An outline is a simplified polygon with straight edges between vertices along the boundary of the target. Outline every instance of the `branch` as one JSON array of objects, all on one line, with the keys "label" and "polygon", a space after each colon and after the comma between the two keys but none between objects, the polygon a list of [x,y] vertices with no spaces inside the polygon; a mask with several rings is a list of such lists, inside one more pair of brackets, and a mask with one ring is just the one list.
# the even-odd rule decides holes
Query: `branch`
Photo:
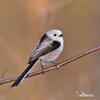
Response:
[{"label": "branch", "polygon": [[3,78],[5,74],[8,70],[10,68],[10,64],[8,64],[6,68],[4,70],[0,75],[0,78]]},{"label": "branch", "polygon": [[[57,66],[59,66],[59,68],[63,67],[63,66],[76,60],[82,57],[94,52],[100,49],[100,45],[97,46],[94,46],[96,47],[92,48],[85,50],[82,52],[78,54],[77,55],[67,59],[66,60],[59,63],[57,63]],[[5,80],[0,80],[0,85],[2,85],[6,83],[9,83],[16,80],[18,76],[14,77],[12,77],[4,79]],[[26,78],[27,78],[41,74],[42,74],[42,70],[39,70],[32,72],[27,75]],[[44,72],[48,72],[48,71],[56,69],[56,66],[50,66],[50,67],[44,69]]]}]

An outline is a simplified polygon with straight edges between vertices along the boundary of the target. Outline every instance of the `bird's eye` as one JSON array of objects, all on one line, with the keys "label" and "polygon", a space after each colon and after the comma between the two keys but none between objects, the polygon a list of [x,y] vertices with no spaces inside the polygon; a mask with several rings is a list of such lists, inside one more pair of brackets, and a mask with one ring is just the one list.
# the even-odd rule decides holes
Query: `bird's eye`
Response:
[{"label": "bird's eye", "polygon": [[57,36],[55,33],[54,36]]}]

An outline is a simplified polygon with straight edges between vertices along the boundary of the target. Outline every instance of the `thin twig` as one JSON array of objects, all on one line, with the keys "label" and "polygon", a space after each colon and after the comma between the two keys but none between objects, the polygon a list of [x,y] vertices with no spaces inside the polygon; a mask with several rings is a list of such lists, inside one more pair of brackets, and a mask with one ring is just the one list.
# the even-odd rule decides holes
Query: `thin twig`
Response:
[{"label": "thin twig", "polygon": [[3,78],[5,74],[8,70],[10,68],[10,64],[8,64],[4,70],[0,75],[0,78]]},{"label": "thin twig", "polygon": [[[66,61],[63,61],[57,64],[58,67],[59,65],[59,69],[60,68],[65,65],[74,61],[82,57],[94,52],[100,49],[100,45],[97,46],[94,46],[96,47],[92,48],[85,50],[82,52],[78,54],[77,55],[65,60]],[[0,80],[0,85],[7,83],[9,83],[16,80],[18,76],[14,77],[12,77],[4,79],[5,80]],[[42,70],[39,70],[32,72],[27,75],[26,78],[27,78],[41,74],[42,74]],[[44,72],[48,72],[48,71],[56,69],[56,66],[51,66],[49,67],[44,69]]]}]

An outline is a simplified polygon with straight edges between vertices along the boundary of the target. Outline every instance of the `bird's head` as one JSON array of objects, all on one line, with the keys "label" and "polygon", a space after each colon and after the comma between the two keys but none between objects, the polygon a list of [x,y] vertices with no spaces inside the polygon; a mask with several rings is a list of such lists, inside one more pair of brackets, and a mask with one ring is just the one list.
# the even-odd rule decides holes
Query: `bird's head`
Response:
[{"label": "bird's head", "polygon": [[46,33],[47,36],[53,40],[61,42],[63,42],[63,35],[61,30],[57,29],[53,29],[51,30],[50,30],[47,32]]}]

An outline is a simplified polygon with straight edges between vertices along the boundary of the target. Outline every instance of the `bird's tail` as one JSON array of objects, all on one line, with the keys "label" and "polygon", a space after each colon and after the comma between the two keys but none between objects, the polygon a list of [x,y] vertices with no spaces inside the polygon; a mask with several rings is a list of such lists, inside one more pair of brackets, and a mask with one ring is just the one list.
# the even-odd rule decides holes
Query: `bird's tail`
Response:
[{"label": "bird's tail", "polygon": [[16,80],[11,86],[11,87],[18,86],[18,84],[22,82],[23,80],[27,75],[30,70],[33,66],[35,64],[36,64],[37,61],[38,63],[38,59],[35,60],[31,63],[30,64],[24,71]]}]

